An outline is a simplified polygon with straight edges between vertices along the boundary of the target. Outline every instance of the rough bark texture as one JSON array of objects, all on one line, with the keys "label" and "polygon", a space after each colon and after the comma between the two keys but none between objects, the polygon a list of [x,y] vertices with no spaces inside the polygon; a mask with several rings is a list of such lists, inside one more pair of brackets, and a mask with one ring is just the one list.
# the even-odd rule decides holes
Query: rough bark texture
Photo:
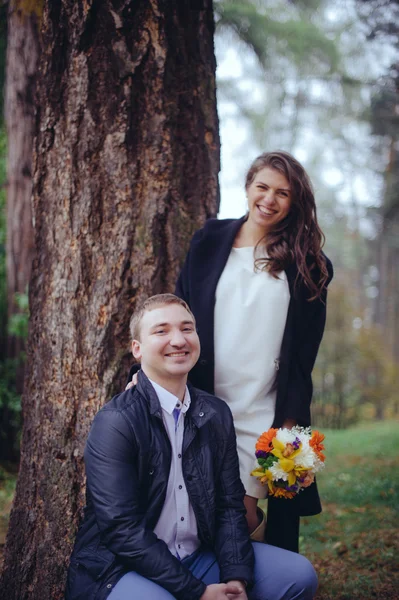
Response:
[{"label": "rough bark texture", "polygon": [[[15,301],[15,293],[26,293],[30,278],[34,247],[31,201],[32,187],[32,153],[35,121],[34,90],[39,52],[39,27],[43,6],[43,0],[11,0],[9,4],[6,70],[7,76],[5,92],[5,112],[8,142],[7,171],[7,284],[8,318],[20,311]],[[24,349],[24,340],[9,335],[7,347],[7,358],[17,358]],[[23,369],[21,365],[17,378],[17,386],[22,393]]]},{"label": "rough bark texture", "polygon": [[58,2],[46,1],[43,17],[43,51],[38,81],[37,135],[35,140],[33,197],[36,255],[30,287],[31,317],[23,406],[24,418],[21,466],[7,540],[5,562],[0,588],[7,599],[62,599],[68,561],[83,500],[84,484],[82,457],[85,440],[93,416],[110,395],[129,345],[128,321],[135,306],[150,294],[173,289],[175,278],[193,232],[210,216],[216,214],[218,201],[219,142],[216,109],[212,1],[120,0],[65,0]]}]

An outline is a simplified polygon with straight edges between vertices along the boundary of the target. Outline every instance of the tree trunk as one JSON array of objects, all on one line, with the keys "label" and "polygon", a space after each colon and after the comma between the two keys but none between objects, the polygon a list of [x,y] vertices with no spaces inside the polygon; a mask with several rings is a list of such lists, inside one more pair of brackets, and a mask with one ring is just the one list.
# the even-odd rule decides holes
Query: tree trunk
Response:
[{"label": "tree trunk", "polygon": [[31,315],[23,405],[24,423],[20,473],[11,517],[0,589],[9,600],[62,599],[66,572],[84,495],[83,450],[91,419],[109,396],[120,374],[122,358],[128,358],[129,337],[128,322],[135,307],[151,294],[172,290],[192,233],[209,217],[217,214],[218,200],[219,141],[216,108],[212,1],[127,0],[118,2],[76,0],[46,1],[43,18],[43,49],[37,89],[38,112],[34,154],[33,199],[36,255],[30,286]]},{"label": "tree trunk", "polygon": [[[34,130],[34,91],[39,53],[39,23],[43,8],[43,0],[37,0],[28,3],[23,0],[11,0],[9,5],[7,47],[5,101],[5,112],[8,142],[7,169],[7,285],[8,319],[20,311],[15,301],[15,293],[26,293],[30,278],[34,247],[31,201],[32,187],[32,154]],[[8,358],[18,358],[24,349],[25,343],[23,339],[8,335],[7,352]],[[22,392],[23,366],[21,362],[16,379],[17,391]]]}]

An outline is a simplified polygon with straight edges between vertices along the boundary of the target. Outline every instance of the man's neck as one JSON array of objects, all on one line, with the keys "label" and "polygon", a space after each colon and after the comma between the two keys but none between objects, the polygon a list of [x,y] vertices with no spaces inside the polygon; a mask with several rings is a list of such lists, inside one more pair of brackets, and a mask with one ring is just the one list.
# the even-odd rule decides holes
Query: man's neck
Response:
[{"label": "man's neck", "polygon": [[185,396],[187,380],[187,375],[182,377],[170,378],[172,377],[162,378],[159,374],[152,372],[148,367],[143,370],[144,372],[149,379],[153,381],[178,398],[182,403]]}]

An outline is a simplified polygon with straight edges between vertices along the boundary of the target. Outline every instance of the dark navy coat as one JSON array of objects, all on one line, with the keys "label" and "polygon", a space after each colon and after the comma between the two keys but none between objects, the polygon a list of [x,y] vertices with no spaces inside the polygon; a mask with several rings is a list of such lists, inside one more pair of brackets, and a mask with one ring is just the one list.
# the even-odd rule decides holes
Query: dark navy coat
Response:
[{"label": "dark navy coat", "polygon": [[[291,296],[288,311],[277,375],[277,394],[274,427],[281,427],[285,419],[292,418],[300,425],[310,426],[310,406],[313,389],[311,375],[324,330],[326,318],[326,292],[317,300],[309,301],[311,295],[304,283],[300,281],[295,285],[298,272],[296,265],[292,264],[286,271]],[[238,231],[245,221],[244,217],[240,219],[212,220],[207,221],[204,228],[195,233],[176,287],[176,294],[188,303],[196,319],[201,345],[201,354],[198,362],[189,375],[190,383],[213,394],[214,388],[214,309],[217,284],[225,266]],[[294,510],[298,510],[300,515],[310,515],[320,513],[321,507],[316,485],[312,485],[292,500],[287,501]],[[333,275],[332,263],[325,257],[330,281]],[[246,360],[237,353],[237,361]]]},{"label": "dark navy coat", "polygon": [[[165,588],[178,600],[198,600],[207,586],[199,580],[170,553],[166,544],[155,535],[153,530],[159,518],[165,500],[171,461],[171,447],[163,422],[160,404],[154,389],[144,373],[140,372],[137,386],[115,397],[97,413],[90,431],[84,454],[87,479],[87,502],[82,523],[77,535],[68,573],[66,600],[105,600],[119,579],[128,571],[135,571]],[[183,474],[188,494],[197,520],[198,534],[203,546],[214,550],[218,559],[221,582],[241,578],[251,584],[253,571],[253,551],[249,538],[243,501],[244,489],[240,479],[234,426],[231,412],[225,402],[190,386],[191,405],[186,414],[182,453]]]}]

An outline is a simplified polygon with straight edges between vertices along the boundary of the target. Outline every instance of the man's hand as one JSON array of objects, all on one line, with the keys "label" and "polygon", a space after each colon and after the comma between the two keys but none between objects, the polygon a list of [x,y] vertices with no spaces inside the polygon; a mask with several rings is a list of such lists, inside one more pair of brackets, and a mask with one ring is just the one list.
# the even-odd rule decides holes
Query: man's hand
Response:
[{"label": "man's hand", "polygon": [[246,594],[244,585],[239,581],[232,581],[225,584],[224,583],[218,584],[214,584],[208,585],[204,593],[199,600],[247,600],[247,596]]},{"label": "man's hand", "polygon": [[137,385],[138,379],[138,374],[136,373],[134,373],[132,377],[132,380],[126,385],[125,390],[125,391],[136,385]]},{"label": "man's hand", "polygon": [[227,585],[233,585],[237,587],[237,588],[241,590],[238,594],[236,593],[227,593],[229,600],[248,600],[246,590],[246,588],[242,581],[235,581],[231,580],[233,581],[229,581]]}]

